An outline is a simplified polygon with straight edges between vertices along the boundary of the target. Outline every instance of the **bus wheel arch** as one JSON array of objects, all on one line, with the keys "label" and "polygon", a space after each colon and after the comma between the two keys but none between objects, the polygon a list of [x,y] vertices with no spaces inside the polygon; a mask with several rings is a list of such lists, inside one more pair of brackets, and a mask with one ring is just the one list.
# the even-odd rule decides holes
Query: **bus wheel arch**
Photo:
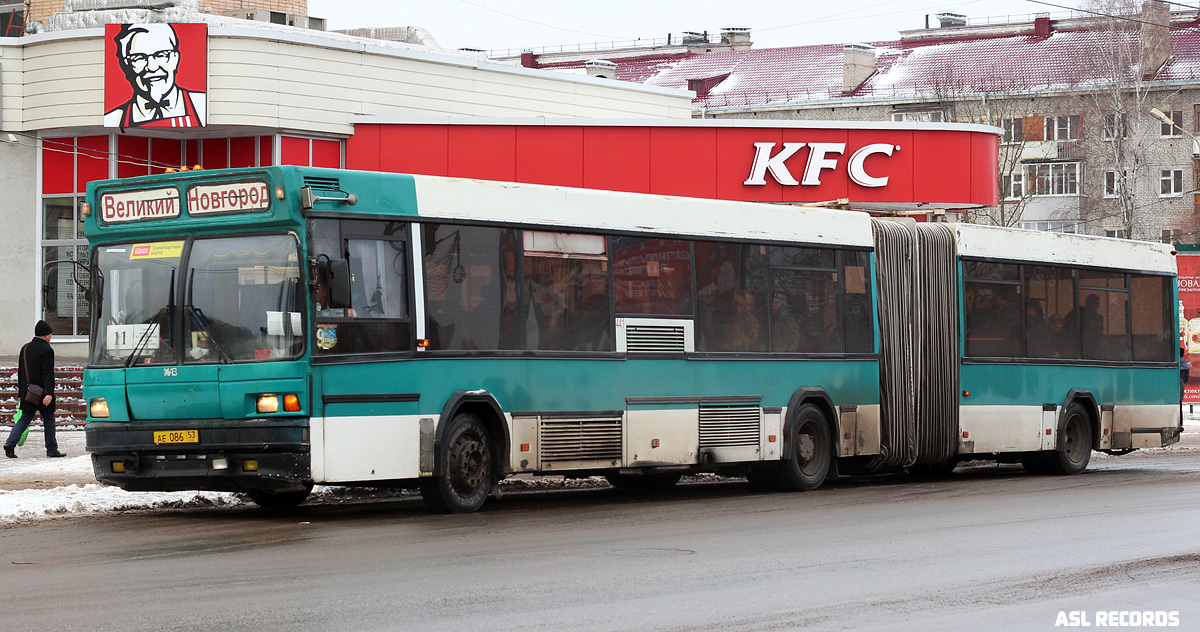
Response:
[{"label": "bus wheel arch", "polygon": [[786,490],[810,490],[818,488],[833,471],[837,450],[837,428],[832,399],[824,389],[817,387],[802,387],[795,392],[789,402],[787,418],[784,424],[782,435],[782,449],[783,459],[776,465],[776,477],[779,488]]},{"label": "bus wheel arch", "polygon": [[[500,406],[490,394],[484,391],[458,391],[445,405],[435,433],[433,476],[421,479],[421,493],[428,506],[435,511],[454,513],[471,512],[481,507],[492,487],[509,473],[509,434]],[[487,471],[478,471],[481,466]]]},{"label": "bus wheel arch", "polygon": [[1055,451],[1049,455],[1045,463],[1051,473],[1067,475],[1077,474],[1085,470],[1090,460],[1091,452],[1096,449],[1099,433],[1099,416],[1095,398],[1090,392],[1080,389],[1073,389],[1065,400],[1057,424],[1058,431]]}]

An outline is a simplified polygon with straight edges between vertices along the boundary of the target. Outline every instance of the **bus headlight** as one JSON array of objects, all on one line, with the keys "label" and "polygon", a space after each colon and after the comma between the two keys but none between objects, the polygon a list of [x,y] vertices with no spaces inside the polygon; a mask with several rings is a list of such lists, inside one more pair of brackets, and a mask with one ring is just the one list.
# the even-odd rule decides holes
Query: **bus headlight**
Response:
[{"label": "bus headlight", "polygon": [[109,418],[109,408],[105,398],[101,397],[102,398],[95,398],[90,400],[89,405],[89,414],[94,418]]},{"label": "bus headlight", "polygon": [[257,413],[277,413],[279,410],[279,399],[277,395],[269,394],[265,394],[257,396],[256,407]]}]

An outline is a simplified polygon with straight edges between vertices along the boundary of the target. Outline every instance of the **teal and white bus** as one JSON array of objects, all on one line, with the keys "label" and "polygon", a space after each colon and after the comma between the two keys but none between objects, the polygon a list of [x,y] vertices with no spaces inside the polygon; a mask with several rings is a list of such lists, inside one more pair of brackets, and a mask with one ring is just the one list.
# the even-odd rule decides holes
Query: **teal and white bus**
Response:
[{"label": "teal and white bus", "polygon": [[314,484],[416,487],[434,511],[478,510],[501,479],[513,475],[604,476],[617,487],[667,487],[694,471],[746,476],[754,485],[793,490],[815,489],[833,472],[865,474],[911,468],[948,469],[965,459],[1020,461],[1033,471],[1082,472],[1093,449],[1118,452],[1173,443],[1180,432],[1175,265],[1169,245],[973,226],[884,221],[856,212],[295,166],[177,173],[91,183],[84,213],[90,252],[92,348],[83,391],[89,405],[87,441],[98,480],[130,490],[240,490],[265,507],[302,503]]}]

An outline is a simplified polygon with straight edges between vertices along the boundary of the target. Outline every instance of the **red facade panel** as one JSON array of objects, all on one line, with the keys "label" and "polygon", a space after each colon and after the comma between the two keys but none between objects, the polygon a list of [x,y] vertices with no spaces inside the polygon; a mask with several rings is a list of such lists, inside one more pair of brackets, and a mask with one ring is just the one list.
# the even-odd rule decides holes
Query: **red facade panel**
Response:
[{"label": "red facade panel", "polygon": [[500,181],[515,181],[516,132],[514,126],[498,126],[492,125],[470,126],[454,125],[449,127],[449,153],[448,157],[449,175],[461,177]]},{"label": "red facade panel", "polygon": [[970,188],[973,179],[971,160],[971,139],[969,135],[952,132],[928,130],[914,136],[913,147],[913,173],[917,174],[913,194],[914,202],[943,203],[954,200],[971,201]]},{"label": "red facade panel", "polygon": [[257,137],[238,137],[229,140],[229,167],[233,168],[258,166],[256,158],[256,151]]},{"label": "red facade panel", "polygon": [[229,143],[228,139],[222,139],[211,138],[203,140],[201,165],[206,169],[223,169],[229,166],[228,154],[229,150]]},{"label": "red facade panel", "polygon": [[[378,152],[374,157],[378,170],[387,172],[445,176],[449,175],[449,157],[450,149],[449,140],[450,126],[442,125],[380,125]],[[347,143],[347,162],[351,161],[351,144],[353,137]]]},{"label": "red facade panel", "polygon": [[42,142],[42,172],[43,194],[67,194],[75,192],[75,138],[71,137],[63,138],[45,138]]},{"label": "red facade panel", "polygon": [[188,166],[190,168],[201,164],[200,147],[201,140],[191,140],[184,143],[184,166]]},{"label": "red facade panel", "polygon": [[311,166],[315,167],[334,168],[341,168],[341,141],[331,140],[312,139],[311,148]]},{"label": "red facade panel", "polygon": [[579,127],[569,127],[562,130],[538,126],[516,127],[515,179],[520,182],[577,187],[583,187],[583,129]]},{"label": "red facade panel", "polygon": [[86,185],[89,181],[106,179],[110,178],[109,163],[109,136],[102,136],[80,137],[76,139],[78,151],[76,166],[76,192],[82,192],[86,190]]},{"label": "red facade panel", "polygon": [[122,178],[149,175],[151,172],[149,164],[150,156],[150,139],[145,137],[137,137],[125,135],[117,136],[117,152],[118,156],[117,169],[117,177]]},{"label": "red facade panel", "polygon": [[281,165],[293,165],[308,166],[311,160],[310,147],[310,139],[287,136],[283,136],[279,139],[281,143],[280,158]]},{"label": "red facade panel", "polygon": [[259,166],[269,166],[274,164],[274,155],[273,151],[274,143],[274,138],[271,136],[264,136],[259,138]]},{"label": "red facade panel", "polygon": [[167,167],[177,168],[182,166],[182,141],[177,139],[159,138],[151,138],[150,143],[151,154],[149,159],[153,162],[151,173],[163,173]]},{"label": "red facade panel", "polygon": [[717,129],[713,128],[693,128],[651,127],[650,132],[650,171],[651,193],[715,199],[717,178],[715,149]]},{"label": "red facade panel", "polygon": [[380,135],[381,125],[356,125],[354,134],[346,140],[346,169],[381,171],[379,156],[380,150]]},{"label": "red facade panel", "polygon": [[583,188],[645,193],[650,193],[650,130],[646,127],[583,127]]}]

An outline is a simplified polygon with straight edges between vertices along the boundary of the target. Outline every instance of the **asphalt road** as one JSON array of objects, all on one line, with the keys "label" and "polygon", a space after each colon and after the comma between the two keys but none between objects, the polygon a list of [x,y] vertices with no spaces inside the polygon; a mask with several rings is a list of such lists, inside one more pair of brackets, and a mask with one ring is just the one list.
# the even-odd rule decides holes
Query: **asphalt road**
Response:
[{"label": "asphalt road", "polygon": [[794,630],[1050,630],[1062,611],[1081,611],[1094,624],[1097,611],[1177,611],[1181,630],[1200,628],[1200,451],[1177,449],[1095,460],[1087,473],[1073,477],[1030,476],[1013,466],[971,467],[937,482],[910,478],[839,479],[816,493],[761,493],[735,482],[684,484],[667,494],[645,495],[602,488],[512,493],[472,515],[434,516],[413,499],[318,505],[276,515],[248,507],[187,509],[57,519],[0,530],[0,629],[14,630]]}]

